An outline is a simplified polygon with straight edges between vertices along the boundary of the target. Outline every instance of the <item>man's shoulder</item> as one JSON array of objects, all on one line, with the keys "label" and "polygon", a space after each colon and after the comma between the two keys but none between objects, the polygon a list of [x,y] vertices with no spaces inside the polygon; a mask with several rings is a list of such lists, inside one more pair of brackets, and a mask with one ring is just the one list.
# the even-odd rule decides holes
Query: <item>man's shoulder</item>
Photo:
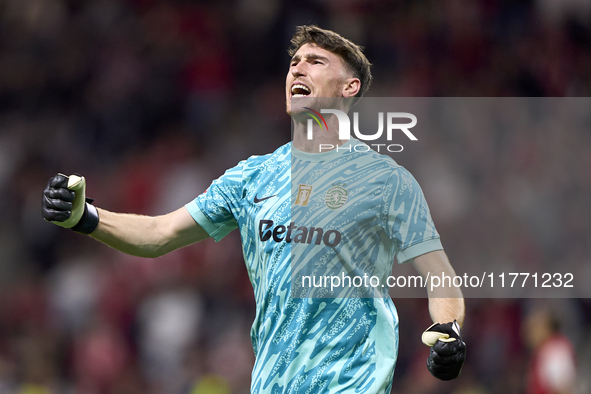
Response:
[{"label": "man's shoulder", "polygon": [[288,143],[277,148],[274,152],[262,155],[253,155],[240,163],[244,171],[269,170],[275,171],[278,170],[284,166],[289,166],[290,160],[290,153],[291,143]]},{"label": "man's shoulder", "polygon": [[[378,152],[368,146],[367,150],[362,152],[358,148],[358,152],[354,154],[358,160],[366,161],[366,171],[372,173],[374,177],[383,176],[387,178],[389,182],[401,182],[404,184],[418,184],[417,180],[411,172],[402,165],[396,162],[394,158],[386,154]],[[357,144],[367,145],[361,142]]]},{"label": "man's shoulder", "polygon": [[392,172],[397,171],[406,171],[406,169],[397,163],[391,156],[377,151],[365,143],[354,139],[352,139],[355,143],[355,150],[347,153],[353,156],[357,160],[366,162],[375,168],[381,168],[389,170]]}]

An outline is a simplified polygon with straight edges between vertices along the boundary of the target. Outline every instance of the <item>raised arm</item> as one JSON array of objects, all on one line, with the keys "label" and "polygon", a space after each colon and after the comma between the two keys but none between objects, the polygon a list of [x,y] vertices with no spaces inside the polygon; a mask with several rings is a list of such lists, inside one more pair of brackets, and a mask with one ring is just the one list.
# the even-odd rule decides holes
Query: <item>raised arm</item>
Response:
[{"label": "raised arm", "polygon": [[118,250],[133,255],[145,257],[157,257],[179,248],[207,238],[208,234],[199,226],[184,207],[165,215],[152,217],[140,215],[115,213],[102,209],[97,209],[88,204],[85,197],[85,183],[84,178],[76,177],[69,177],[59,174],[50,179],[43,195],[42,214],[45,219],[55,224],[86,234]]}]

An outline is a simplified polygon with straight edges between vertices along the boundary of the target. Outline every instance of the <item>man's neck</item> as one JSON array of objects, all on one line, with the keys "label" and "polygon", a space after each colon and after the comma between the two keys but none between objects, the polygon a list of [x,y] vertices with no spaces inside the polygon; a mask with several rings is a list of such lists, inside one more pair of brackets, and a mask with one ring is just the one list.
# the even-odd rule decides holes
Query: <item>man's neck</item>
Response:
[{"label": "man's neck", "polygon": [[313,125],[313,134],[310,140],[308,134],[307,121],[294,121],[293,126],[294,128],[292,145],[298,150],[309,153],[317,153],[326,152],[330,150],[335,149],[348,141],[349,140],[340,140],[338,132],[338,122],[332,117],[327,120],[328,129],[321,128],[316,124]]}]

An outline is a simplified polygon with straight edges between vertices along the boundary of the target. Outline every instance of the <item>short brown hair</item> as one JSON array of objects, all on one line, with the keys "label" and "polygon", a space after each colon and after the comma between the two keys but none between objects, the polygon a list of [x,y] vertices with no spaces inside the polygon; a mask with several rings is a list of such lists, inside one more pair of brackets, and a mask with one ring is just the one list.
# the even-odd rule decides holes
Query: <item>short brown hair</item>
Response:
[{"label": "short brown hair", "polygon": [[305,44],[314,44],[339,56],[344,60],[346,66],[361,83],[360,89],[356,96],[359,97],[363,96],[371,84],[373,78],[370,71],[371,64],[363,53],[363,48],[346,39],[333,31],[322,29],[314,25],[305,25],[297,27],[294,35],[291,40],[291,46],[288,50],[288,54],[293,57],[298,50]]}]

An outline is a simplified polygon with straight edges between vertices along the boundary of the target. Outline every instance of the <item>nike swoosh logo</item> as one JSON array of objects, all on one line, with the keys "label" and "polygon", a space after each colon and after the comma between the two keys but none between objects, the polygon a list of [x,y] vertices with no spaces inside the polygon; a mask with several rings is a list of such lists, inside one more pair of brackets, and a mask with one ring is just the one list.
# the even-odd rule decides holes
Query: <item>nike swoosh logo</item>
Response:
[{"label": "nike swoosh logo", "polygon": [[268,197],[264,197],[259,199],[257,195],[255,195],[254,199],[254,203],[258,203],[274,197],[278,195],[273,195]]}]

